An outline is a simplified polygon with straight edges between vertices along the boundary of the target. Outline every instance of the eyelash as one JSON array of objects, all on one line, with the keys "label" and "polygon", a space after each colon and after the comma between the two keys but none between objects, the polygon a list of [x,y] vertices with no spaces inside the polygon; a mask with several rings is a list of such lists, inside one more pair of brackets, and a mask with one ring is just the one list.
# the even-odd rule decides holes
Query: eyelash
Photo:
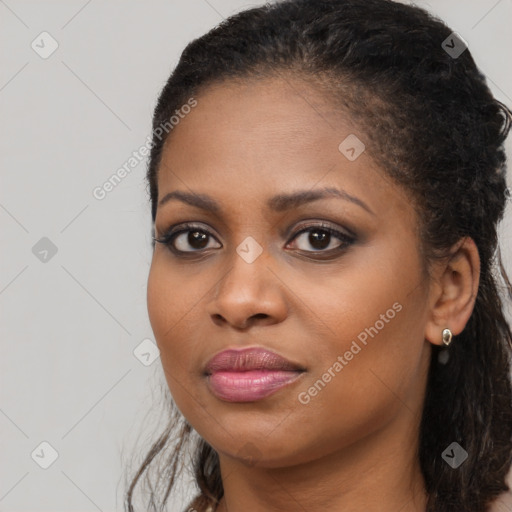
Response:
[{"label": "eyelash", "polygon": [[[180,235],[192,231],[196,231],[205,234],[209,237],[215,238],[209,231],[199,226],[189,223],[184,223],[177,229],[170,227],[162,237],[158,238],[153,237],[154,242],[160,243],[166,246],[176,255],[180,257],[189,257],[187,256],[181,256],[205,252],[204,250],[182,251],[173,247],[174,240]],[[325,250],[301,251],[305,252],[319,254],[328,254],[334,252],[338,253],[343,252],[357,240],[355,238],[333,228],[329,225],[324,223],[319,223],[305,226],[294,234],[290,240],[290,242],[294,240],[300,235],[304,233],[316,230],[326,232],[334,236],[343,242],[340,246],[333,249]]]}]

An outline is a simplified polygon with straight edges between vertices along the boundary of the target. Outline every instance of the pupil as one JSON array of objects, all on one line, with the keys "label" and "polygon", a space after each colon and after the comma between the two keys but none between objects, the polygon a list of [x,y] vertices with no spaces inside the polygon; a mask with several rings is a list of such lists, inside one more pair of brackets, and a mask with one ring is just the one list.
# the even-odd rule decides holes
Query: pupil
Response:
[{"label": "pupil", "polygon": [[192,247],[200,249],[207,245],[207,236],[209,236],[205,233],[202,233],[198,231],[193,231],[195,232],[189,232],[188,239],[188,241]]},{"label": "pupil", "polygon": [[[329,243],[326,244],[325,241],[329,238],[330,234],[326,232],[322,231],[314,231],[310,232],[310,241],[311,245],[317,249],[323,249],[329,245]],[[323,233],[319,236],[315,236],[319,233]]]}]

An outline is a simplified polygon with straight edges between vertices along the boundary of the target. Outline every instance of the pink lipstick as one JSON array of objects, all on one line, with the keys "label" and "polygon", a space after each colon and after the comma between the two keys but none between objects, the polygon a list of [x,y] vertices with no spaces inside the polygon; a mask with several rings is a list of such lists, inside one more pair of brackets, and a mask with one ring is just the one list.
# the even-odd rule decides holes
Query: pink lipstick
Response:
[{"label": "pink lipstick", "polygon": [[247,402],[259,400],[271,395],[283,387],[290,384],[299,378],[305,368],[284,358],[273,352],[260,348],[250,348],[241,350],[230,349],[221,352],[214,356],[207,364],[205,368],[205,373],[210,390],[219,399],[232,402]]}]

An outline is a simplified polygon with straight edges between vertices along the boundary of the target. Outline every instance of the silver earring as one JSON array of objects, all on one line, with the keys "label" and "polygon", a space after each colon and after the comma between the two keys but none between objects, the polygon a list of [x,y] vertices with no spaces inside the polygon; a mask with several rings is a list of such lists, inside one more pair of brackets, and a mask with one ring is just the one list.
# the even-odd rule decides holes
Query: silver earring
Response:
[{"label": "silver earring", "polygon": [[444,344],[444,345],[449,346],[452,340],[452,333],[450,329],[447,328],[443,330],[442,336],[442,340]]}]

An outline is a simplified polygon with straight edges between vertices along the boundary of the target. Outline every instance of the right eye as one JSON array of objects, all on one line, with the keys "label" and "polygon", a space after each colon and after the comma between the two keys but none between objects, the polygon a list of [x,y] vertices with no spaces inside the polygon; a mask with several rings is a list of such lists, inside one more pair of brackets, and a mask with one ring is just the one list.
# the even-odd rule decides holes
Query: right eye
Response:
[{"label": "right eye", "polygon": [[[209,231],[194,225],[186,224],[177,229],[170,228],[161,238],[154,238],[155,242],[161,243],[167,246],[171,250],[176,253],[192,253],[199,252],[208,247],[208,238],[215,238]],[[187,250],[187,246],[192,248],[192,250]]]}]

